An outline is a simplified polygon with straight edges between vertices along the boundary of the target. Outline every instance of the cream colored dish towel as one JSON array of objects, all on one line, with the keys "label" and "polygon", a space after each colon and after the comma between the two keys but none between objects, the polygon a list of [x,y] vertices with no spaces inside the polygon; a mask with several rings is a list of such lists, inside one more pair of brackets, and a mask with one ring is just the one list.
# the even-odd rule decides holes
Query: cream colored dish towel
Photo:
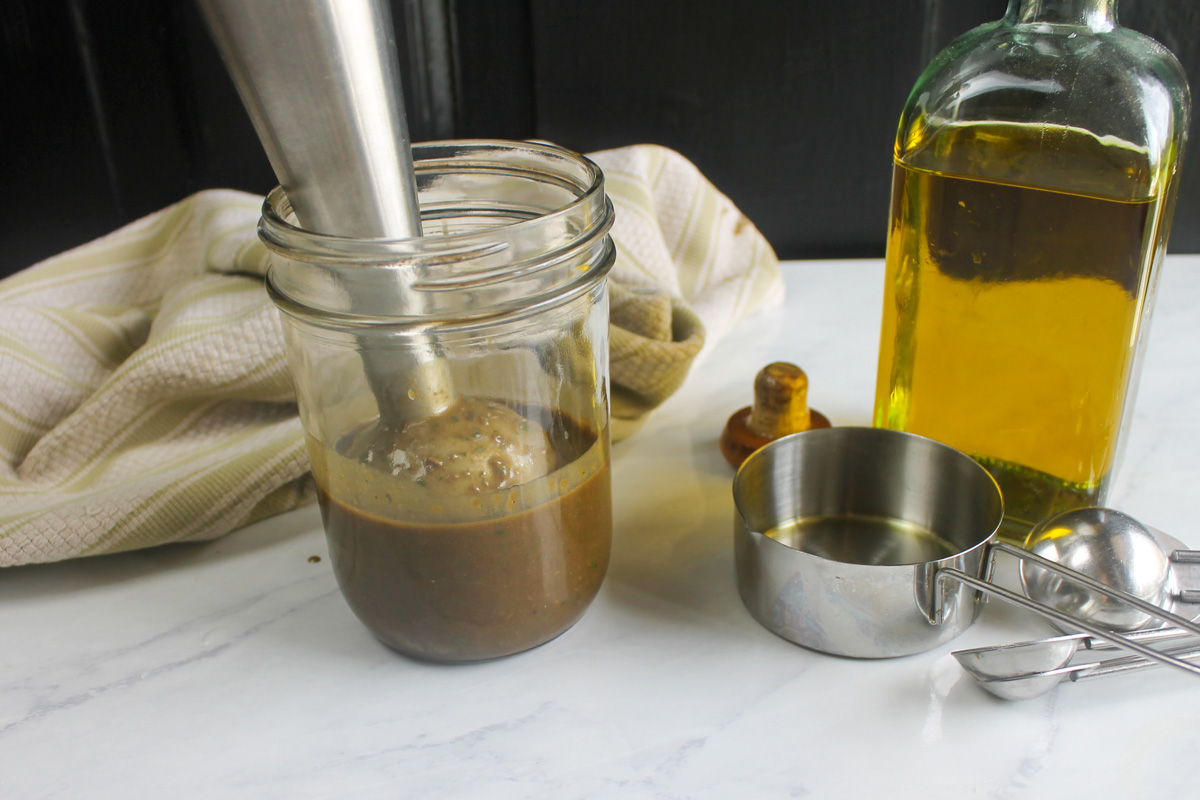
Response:
[{"label": "cream colored dish towel", "polygon": [[[262,197],[225,190],[204,191],[103,237],[0,281],[0,566],[52,561],[176,542],[210,539],[308,501],[314,496],[277,314],[262,285],[267,256],[255,233]],[[613,235],[619,254],[612,276],[611,355],[614,438],[627,435],[683,382],[689,368],[737,319],[782,299],[782,284],[773,251],[753,225],[682,156],[659,146],[636,146],[591,155],[602,166],[617,215]]]}]

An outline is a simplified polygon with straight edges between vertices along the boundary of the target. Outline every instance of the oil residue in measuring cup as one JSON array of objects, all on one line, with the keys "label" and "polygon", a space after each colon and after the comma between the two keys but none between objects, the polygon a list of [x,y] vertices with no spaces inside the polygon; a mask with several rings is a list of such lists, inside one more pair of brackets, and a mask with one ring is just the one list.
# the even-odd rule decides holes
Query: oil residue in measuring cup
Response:
[{"label": "oil residue in measuring cup", "polygon": [[909,521],[895,518],[852,514],[843,514],[789,519],[765,532],[766,536],[793,549],[831,560],[852,564],[889,566],[917,564],[936,561],[952,556],[960,549],[930,529]]}]

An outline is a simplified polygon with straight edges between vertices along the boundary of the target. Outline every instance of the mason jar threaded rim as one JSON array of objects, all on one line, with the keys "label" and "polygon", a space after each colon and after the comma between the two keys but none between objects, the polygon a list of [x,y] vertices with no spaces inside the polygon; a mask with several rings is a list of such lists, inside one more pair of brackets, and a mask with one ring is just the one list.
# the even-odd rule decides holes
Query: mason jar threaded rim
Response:
[{"label": "mason jar threaded rim", "polygon": [[495,140],[464,140],[415,144],[412,149],[425,236],[406,239],[366,239],[323,234],[299,226],[283,186],[274,188],[264,201],[258,234],[273,256],[266,283],[271,297],[284,312],[311,320],[324,318],[334,325],[430,325],[506,316],[566,302],[606,276],[616,257],[609,233],[615,217],[600,168],[588,158],[554,144]]}]

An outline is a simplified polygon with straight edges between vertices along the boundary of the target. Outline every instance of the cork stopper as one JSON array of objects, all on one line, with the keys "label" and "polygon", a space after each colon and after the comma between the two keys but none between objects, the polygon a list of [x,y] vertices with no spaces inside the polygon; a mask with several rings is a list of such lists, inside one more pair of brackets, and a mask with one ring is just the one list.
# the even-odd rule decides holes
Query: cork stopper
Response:
[{"label": "cork stopper", "polygon": [[789,434],[812,429],[830,427],[830,421],[820,413],[808,407],[807,398],[809,383],[807,376],[798,366],[785,362],[775,362],[766,366],[757,374],[754,384],[754,405],[742,409],[731,416],[719,440],[721,452],[733,466],[738,467],[754,451],[773,440]]}]

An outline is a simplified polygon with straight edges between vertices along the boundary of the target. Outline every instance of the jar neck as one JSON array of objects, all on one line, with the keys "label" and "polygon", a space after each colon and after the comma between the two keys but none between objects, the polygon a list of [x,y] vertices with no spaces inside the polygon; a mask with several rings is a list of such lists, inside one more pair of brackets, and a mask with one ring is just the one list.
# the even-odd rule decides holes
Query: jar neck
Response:
[{"label": "jar neck", "polygon": [[1006,18],[1011,24],[1049,24],[1079,26],[1095,32],[1109,31],[1117,27],[1117,0],[1010,0],[1009,7]]},{"label": "jar neck", "polygon": [[412,150],[425,236],[405,239],[361,239],[327,235],[299,228],[287,194],[281,186],[270,192],[264,204],[258,234],[272,255],[267,285],[275,301],[291,315],[357,321],[353,324],[446,325],[528,311],[578,295],[603,278],[616,256],[608,233],[613,223],[613,208],[605,193],[601,168],[583,156],[547,143],[468,140],[414,144]]}]

